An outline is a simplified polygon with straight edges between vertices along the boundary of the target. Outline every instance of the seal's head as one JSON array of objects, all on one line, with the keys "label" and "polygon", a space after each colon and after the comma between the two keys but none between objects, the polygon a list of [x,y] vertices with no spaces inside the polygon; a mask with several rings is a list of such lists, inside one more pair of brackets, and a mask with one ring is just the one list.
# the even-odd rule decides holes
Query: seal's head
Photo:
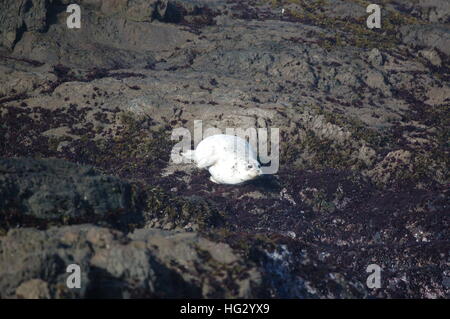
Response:
[{"label": "seal's head", "polygon": [[253,160],[252,159],[248,160],[238,160],[237,163],[236,168],[239,174],[239,177],[244,181],[251,180],[261,175],[262,175],[262,173],[261,166],[257,160]]}]

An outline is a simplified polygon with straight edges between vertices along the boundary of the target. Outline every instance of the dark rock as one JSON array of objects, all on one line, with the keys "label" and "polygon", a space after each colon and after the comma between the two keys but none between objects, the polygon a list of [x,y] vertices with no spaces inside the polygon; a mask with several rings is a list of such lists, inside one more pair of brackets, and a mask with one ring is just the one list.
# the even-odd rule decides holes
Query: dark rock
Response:
[{"label": "dark rock", "polygon": [[[2,265],[13,265],[15,271],[0,277],[1,297],[198,297],[367,298],[445,298],[448,288],[448,201],[450,66],[448,47],[448,0],[416,1],[393,0],[382,4],[382,29],[369,30],[365,23],[367,13],[362,3],[337,0],[305,1],[170,0],[166,1],[78,1],[82,9],[82,30],[68,30],[66,23],[68,0],[58,1],[7,1],[0,15],[0,154],[1,237],[3,251],[21,251],[17,256],[2,253]],[[182,126],[192,132],[197,119],[205,128],[280,128],[280,169],[277,174],[237,186],[211,184],[207,171],[171,162],[172,131]],[[85,291],[64,291],[65,266],[74,259],[85,268]],[[368,289],[366,267],[374,263],[382,267],[382,289]],[[107,237],[106,246],[86,240],[85,231],[93,238]],[[17,157],[40,158],[57,157],[67,162],[52,160],[12,159]],[[108,227],[82,226],[62,227],[64,224],[91,223]],[[22,225],[44,230],[15,229]],[[69,246],[60,241],[60,236],[69,238]],[[42,255],[33,255],[35,245]]]},{"label": "dark rock", "polygon": [[133,206],[131,185],[111,176],[105,176],[96,172],[90,167],[82,166],[56,159],[1,159],[0,164],[0,224],[2,229],[19,226],[36,225],[42,227],[54,223],[78,223],[98,221],[110,224],[132,222],[137,208]]},{"label": "dark rock", "polygon": [[2,2],[2,6],[0,12],[0,46],[4,46],[11,49],[21,37],[25,31],[44,31],[47,26],[47,4],[50,2],[46,0],[26,0],[14,1],[6,0]]}]

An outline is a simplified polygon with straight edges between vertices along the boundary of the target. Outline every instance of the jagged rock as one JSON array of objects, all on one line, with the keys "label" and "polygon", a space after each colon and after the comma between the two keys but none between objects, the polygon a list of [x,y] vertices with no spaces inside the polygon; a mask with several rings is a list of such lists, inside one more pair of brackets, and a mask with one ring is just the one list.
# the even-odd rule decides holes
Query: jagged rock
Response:
[{"label": "jagged rock", "polygon": [[399,150],[388,153],[386,156],[381,162],[377,164],[373,170],[368,173],[372,178],[378,182],[383,183],[390,183],[396,180],[396,177],[400,174],[407,172],[412,173],[413,169],[411,161],[411,153],[408,151],[402,150]]},{"label": "jagged rock", "polygon": [[420,47],[424,47],[433,49],[437,49],[447,55],[450,55],[450,28],[444,25],[420,25],[418,26],[408,26],[402,27],[401,31],[403,35],[402,39],[404,43]]},{"label": "jagged rock", "polygon": [[418,2],[414,3],[410,1],[406,0],[396,0],[392,1],[392,5],[400,10],[405,11],[424,20],[428,21],[432,23],[448,23],[450,20],[450,10],[448,2],[445,0],[431,0],[422,2]]},{"label": "jagged rock", "polygon": [[[254,264],[244,260],[226,244],[212,242],[193,233],[173,233],[156,230],[141,230],[127,237],[124,233],[88,225],[53,228],[43,232],[30,229],[17,229],[0,238],[0,297],[5,298],[21,297],[25,298],[86,297],[108,297],[112,298],[147,297],[257,297],[257,286],[261,285],[260,274]],[[73,263],[81,267],[81,288],[70,288],[65,284],[71,272],[66,272],[66,268]]]},{"label": "jagged rock", "polygon": [[5,0],[2,4],[2,8],[0,14],[0,46],[4,46],[8,48],[12,48],[25,31],[44,31],[47,26],[47,3],[51,3],[53,1],[41,0],[21,0],[17,1],[11,0]]},{"label": "jagged rock", "polygon": [[[7,158],[0,161],[0,257],[9,273],[0,277],[0,295],[7,297],[223,297],[343,298],[352,297],[442,298],[446,297],[448,241],[448,112],[449,87],[448,0],[422,2],[398,0],[382,3],[382,30],[366,29],[366,8],[362,3],[336,0],[287,2],[222,0],[114,1],[98,0],[78,1],[82,10],[82,29],[67,29],[66,22],[68,0],[58,1],[6,1],[0,16],[0,156]],[[234,188],[209,183],[207,172],[171,162],[172,131],[185,127],[197,142],[202,136],[193,124],[200,119],[205,128],[280,128],[280,168],[277,173]],[[65,266],[75,260],[86,270],[83,289],[67,291]],[[383,268],[383,290],[368,290],[366,267],[374,262]],[[61,227],[88,222],[108,228],[99,228],[93,225]],[[70,162],[34,159],[56,157]],[[3,252],[22,251],[15,256]]]},{"label": "jagged rock", "polygon": [[439,67],[442,65],[442,60],[436,50],[430,49],[432,50],[421,50],[419,53],[425,58],[433,65]]}]

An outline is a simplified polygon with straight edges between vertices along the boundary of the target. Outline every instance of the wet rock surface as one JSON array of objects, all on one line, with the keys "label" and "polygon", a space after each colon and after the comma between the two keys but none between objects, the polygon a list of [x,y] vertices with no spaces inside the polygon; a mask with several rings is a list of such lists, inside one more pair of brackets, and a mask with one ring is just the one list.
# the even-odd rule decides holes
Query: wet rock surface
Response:
[{"label": "wet rock surface", "polygon": [[[82,29],[67,29],[67,1],[8,1],[1,3],[0,18],[0,298],[79,298],[102,297],[125,298],[169,297],[384,298],[448,298],[449,208],[449,51],[449,4],[444,0],[423,3],[397,0],[382,4],[382,29],[366,28],[366,1],[186,1],[78,1],[82,11]],[[170,161],[173,129],[185,126],[193,133],[196,119],[206,128],[280,128],[280,171],[240,186],[210,184],[208,172]],[[68,289],[66,266],[76,263],[82,268],[82,289]],[[382,289],[368,289],[366,267],[373,263],[382,267]]]}]

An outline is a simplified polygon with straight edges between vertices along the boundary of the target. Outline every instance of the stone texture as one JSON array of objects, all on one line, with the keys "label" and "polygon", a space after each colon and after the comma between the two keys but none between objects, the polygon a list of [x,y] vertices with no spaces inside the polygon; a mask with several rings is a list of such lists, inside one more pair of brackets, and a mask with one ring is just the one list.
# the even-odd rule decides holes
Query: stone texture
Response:
[{"label": "stone texture", "polygon": [[[244,261],[226,244],[214,243],[194,233],[172,233],[155,230],[141,230],[129,237],[119,232],[87,225],[51,228],[45,232],[28,229],[13,230],[0,239],[0,266],[1,271],[0,294],[2,298],[17,298],[96,297],[124,298],[137,297],[181,297],[186,296],[197,297],[255,297],[256,286],[261,285],[261,275],[254,264]],[[69,274],[65,271],[69,264],[78,264],[81,268],[81,288],[70,289],[65,285]],[[40,274],[42,279],[30,279]]]},{"label": "stone texture", "polygon": [[16,294],[18,298],[31,299],[50,299],[50,294],[48,290],[48,284],[44,281],[40,279],[32,279],[20,285],[16,290]]},{"label": "stone texture", "polygon": [[127,215],[126,219],[130,219],[136,209],[133,205],[131,185],[111,176],[103,176],[97,173],[90,167],[84,167],[60,160],[53,159],[41,160],[27,159],[23,160],[9,159],[1,159],[0,164],[0,200],[2,225],[23,221],[26,225],[28,220],[45,224],[58,221],[63,223],[101,220],[105,222],[109,219],[119,221],[121,215]]},{"label": "stone texture", "polygon": [[[2,297],[223,297],[342,298],[358,297],[401,298],[445,298],[448,293],[448,176],[449,87],[448,1],[384,1],[382,7],[382,30],[370,30],[365,27],[366,11],[360,1],[224,1],[220,0],[116,1],[78,1],[82,8],[82,29],[70,30],[65,26],[67,1],[7,1],[0,13],[0,243],[1,266],[0,293]],[[209,184],[207,172],[170,162],[172,130],[185,126],[194,138],[194,122],[200,120],[205,128],[280,128],[280,170],[275,174],[236,188]],[[86,271],[84,289],[69,292],[64,286],[65,266],[75,259]],[[374,262],[383,268],[382,290],[366,288],[366,267]]]}]

